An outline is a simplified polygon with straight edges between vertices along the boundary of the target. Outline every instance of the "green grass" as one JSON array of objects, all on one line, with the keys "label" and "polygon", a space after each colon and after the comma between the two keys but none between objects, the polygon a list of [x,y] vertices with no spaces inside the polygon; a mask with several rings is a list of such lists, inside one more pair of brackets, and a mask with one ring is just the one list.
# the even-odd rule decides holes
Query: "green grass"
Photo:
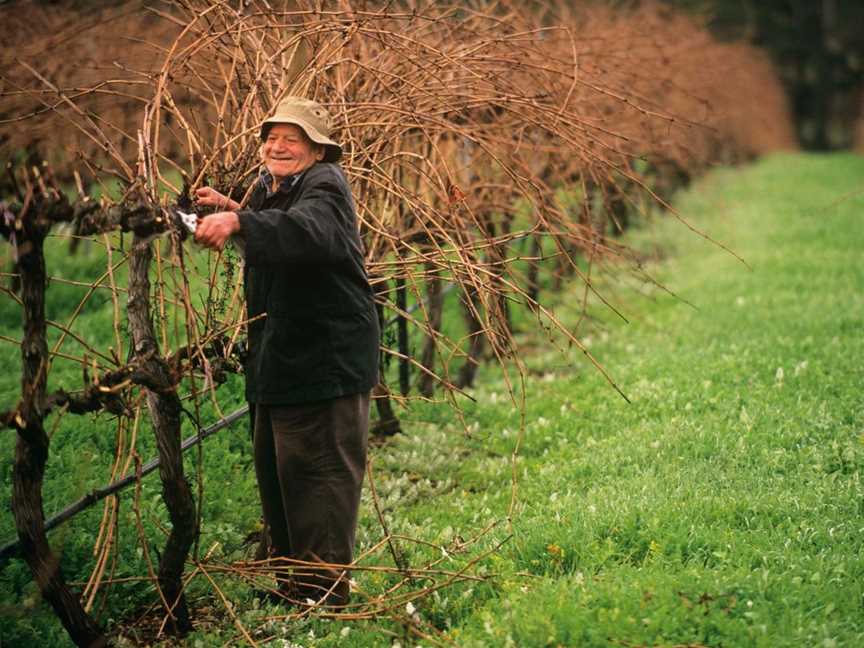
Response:
[{"label": "green grass", "polygon": [[[418,613],[456,646],[579,646],[699,644],[709,646],[856,646],[864,643],[864,400],[860,397],[864,376],[864,267],[860,262],[864,228],[864,160],[858,156],[775,156],[745,169],[715,171],[675,202],[683,216],[743,257],[752,269],[665,216],[627,241],[644,252],[648,271],[682,299],[674,298],[622,268],[610,267],[599,288],[631,322],[627,324],[595,302],[591,321],[579,334],[632,401],[628,405],[560,335],[553,346],[528,319],[518,319],[521,343],[529,349],[524,439],[514,470],[511,459],[521,422],[497,368],[483,367],[473,401],[462,404],[470,436],[448,408],[417,403],[400,415],[407,434],[374,451],[376,483],[390,531],[444,544],[474,535],[491,521],[504,520],[479,543],[478,552],[510,537],[500,550],[477,565],[480,572],[497,576],[484,584],[459,584],[417,604]],[[219,538],[226,558],[241,554],[240,540],[257,521],[257,502],[246,434],[240,427],[209,440],[204,450],[206,547]],[[314,620],[267,628],[246,589],[227,583],[246,626],[301,646],[368,646],[411,645],[390,622],[345,624]],[[65,645],[63,633],[38,601],[22,564],[14,562],[2,573],[0,629],[5,644]],[[45,509],[52,510],[104,476],[96,466],[82,472],[67,432],[52,452]],[[51,536],[64,551],[64,570],[78,578],[86,576],[96,510]],[[120,617],[152,595],[140,586],[113,590],[103,620]],[[220,646],[236,641],[237,631],[228,622],[199,628],[186,645]],[[367,491],[358,539],[361,549],[379,540],[382,533]],[[571,325],[577,321],[580,289],[554,297],[556,314]],[[143,573],[129,526],[121,556],[122,573]],[[145,516],[164,517],[153,478],[144,483]],[[430,550],[402,544],[416,564],[431,556]],[[512,524],[506,523],[515,472],[517,497]],[[203,585],[192,592],[199,605],[212,601]],[[362,587],[376,589],[371,576],[357,575]],[[11,457],[8,437],[0,450]],[[5,512],[0,529],[12,527]],[[0,482],[10,482],[6,463]]]}]

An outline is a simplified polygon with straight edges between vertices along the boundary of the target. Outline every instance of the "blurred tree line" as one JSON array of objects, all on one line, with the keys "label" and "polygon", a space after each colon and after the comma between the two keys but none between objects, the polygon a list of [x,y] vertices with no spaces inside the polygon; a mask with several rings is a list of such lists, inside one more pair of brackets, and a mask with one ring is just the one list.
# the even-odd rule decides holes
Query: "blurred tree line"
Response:
[{"label": "blurred tree line", "polygon": [[710,28],[722,39],[746,39],[767,50],[771,55],[786,88],[795,119],[799,141],[804,148],[815,150],[830,150],[848,148],[852,145],[856,124],[864,118],[864,5],[864,0],[665,0],[669,4],[697,13],[705,17]]}]

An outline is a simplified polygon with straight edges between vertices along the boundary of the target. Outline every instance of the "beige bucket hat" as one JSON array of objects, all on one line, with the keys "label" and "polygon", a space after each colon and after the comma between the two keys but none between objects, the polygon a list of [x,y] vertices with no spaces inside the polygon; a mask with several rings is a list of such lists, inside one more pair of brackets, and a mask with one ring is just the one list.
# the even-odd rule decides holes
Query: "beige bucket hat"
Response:
[{"label": "beige bucket hat", "polygon": [[274,114],[263,121],[261,125],[260,137],[263,141],[273,124],[293,124],[299,126],[313,142],[324,145],[325,151],[324,162],[335,162],[339,160],[342,154],[341,146],[330,138],[332,127],[332,120],[330,114],[318,102],[297,96],[286,96],[278,105]]}]

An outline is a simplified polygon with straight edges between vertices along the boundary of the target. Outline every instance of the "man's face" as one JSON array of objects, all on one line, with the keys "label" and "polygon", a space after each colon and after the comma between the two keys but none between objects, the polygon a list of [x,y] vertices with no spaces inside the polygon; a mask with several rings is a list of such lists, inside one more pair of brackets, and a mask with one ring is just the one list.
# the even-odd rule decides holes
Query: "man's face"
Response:
[{"label": "man's face", "polygon": [[270,129],[261,149],[262,159],[269,172],[273,175],[277,182],[288,176],[299,174],[321,160],[324,155],[324,147],[313,143],[301,128],[292,124],[275,124]]}]

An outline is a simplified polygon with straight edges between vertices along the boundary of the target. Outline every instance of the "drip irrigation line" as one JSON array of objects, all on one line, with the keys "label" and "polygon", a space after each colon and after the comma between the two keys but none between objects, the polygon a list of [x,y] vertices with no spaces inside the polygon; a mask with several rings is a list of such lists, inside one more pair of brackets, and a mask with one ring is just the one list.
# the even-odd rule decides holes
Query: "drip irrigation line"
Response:
[{"label": "drip irrigation line", "polygon": [[[45,532],[51,530],[97,502],[135,483],[138,477],[137,473],[132,473],[123,478],[98,489],[94,490],[52,517],[45,522]],[[244,406],[222,419],[205,428],[200,428],[198,433],[184,440],[181,445],[181,453],[196,445],[213,434],[232,425],[238,420],[247,415],[249,410],[249,406]],[[20,540],[15,540],[4,545],[0,550],[0,567],[8,559],[18,554],[20,546]],[[160,459],[156,458],[143,465],[139,474],[143,477],[157,469],[160,464]]]}]

